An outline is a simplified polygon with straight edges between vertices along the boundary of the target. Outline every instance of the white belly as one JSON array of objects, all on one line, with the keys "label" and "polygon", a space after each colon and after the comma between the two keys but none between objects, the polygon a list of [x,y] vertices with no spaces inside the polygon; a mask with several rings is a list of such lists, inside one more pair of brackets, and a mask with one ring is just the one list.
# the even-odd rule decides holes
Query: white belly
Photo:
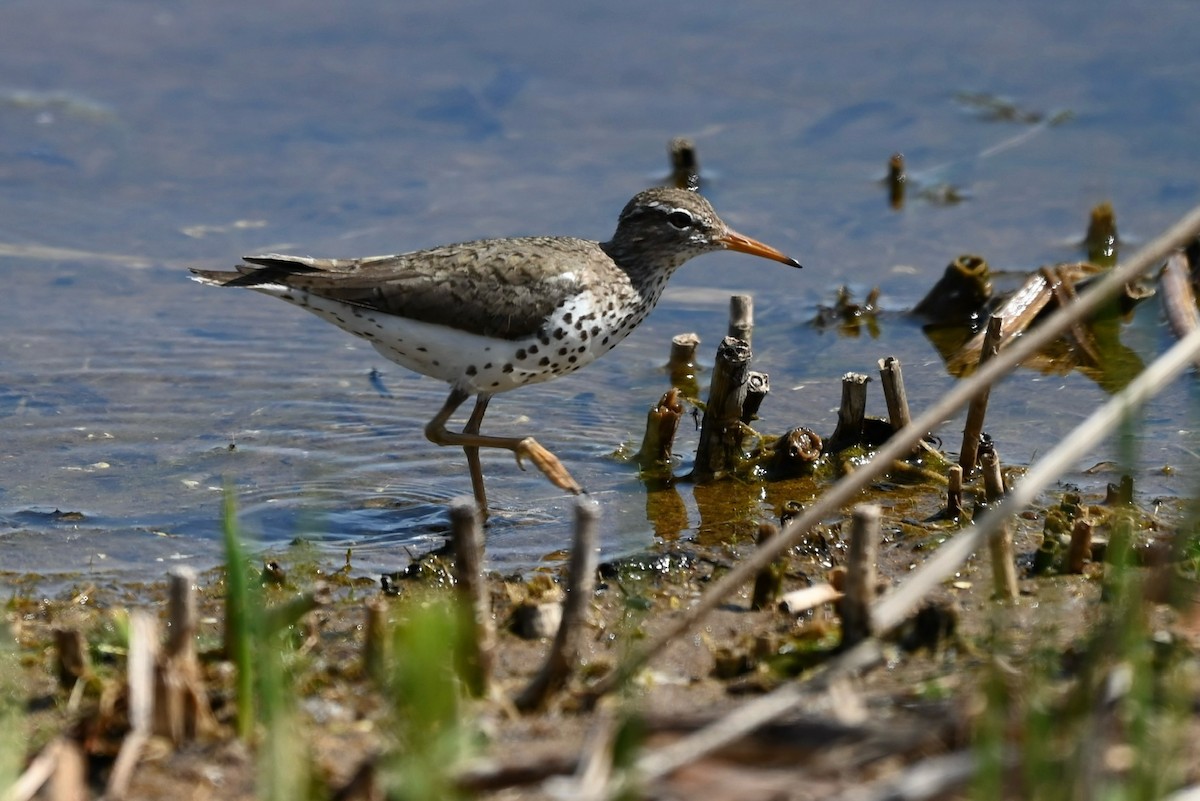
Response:
[{"label": "white belly", "polygon": [[612,348],[632,329],[632,324],[617,332],[606,331],[592,313],[592,299],[586,294],[557,312],[547,324],[543,335],[517,340],[493,339],[446,326],[373,311],[279,285],[267,284],[254,289],[280,298],[309,311],[347,331],[370,341],[382,356],[415,372],[442,380],[470,393],[499,393],[524,385],[549,380],[584,366]]}]

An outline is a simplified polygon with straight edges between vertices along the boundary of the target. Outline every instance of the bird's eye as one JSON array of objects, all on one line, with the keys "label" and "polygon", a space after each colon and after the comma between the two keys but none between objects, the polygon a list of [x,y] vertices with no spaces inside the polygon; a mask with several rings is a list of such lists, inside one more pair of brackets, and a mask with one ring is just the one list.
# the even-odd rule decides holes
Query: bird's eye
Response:
[{"label": "bird's eye", "polygon": [[680,230],[684,230],[693,226],[695,221],[693,217],[689,212],[682,210],[676,210],[667,215],[667,220],[670,225]]}]

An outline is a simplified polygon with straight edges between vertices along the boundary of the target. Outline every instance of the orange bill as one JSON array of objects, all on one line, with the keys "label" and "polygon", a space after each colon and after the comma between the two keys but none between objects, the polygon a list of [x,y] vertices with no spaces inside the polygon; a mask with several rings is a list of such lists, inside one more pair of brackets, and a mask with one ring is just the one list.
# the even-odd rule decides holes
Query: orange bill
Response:
[{"label": "orange bill", "polygon": [[803,267],[798,262],[778,250],[758,241],[733,231],[729,230],[724,235],[716,238],[729,249],[740,252],[773,260],[798,268]]}]

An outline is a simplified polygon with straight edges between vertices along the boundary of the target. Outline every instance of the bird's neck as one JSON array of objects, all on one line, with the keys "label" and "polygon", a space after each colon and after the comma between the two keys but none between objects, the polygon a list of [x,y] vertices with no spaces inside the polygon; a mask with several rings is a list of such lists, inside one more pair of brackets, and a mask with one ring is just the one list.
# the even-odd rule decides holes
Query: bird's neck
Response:
[{"label": "bird's neck", "polygon": [[600,244],[601,249],[609,256],[617,267],[627,275],[633,287],[643,298],[645,302],[652,306],[656,303],[667,281],[674,271],[687,260],[689,256],[673,253],[669,254],[650,251],[640,242],[626,242],[615,239]]}]

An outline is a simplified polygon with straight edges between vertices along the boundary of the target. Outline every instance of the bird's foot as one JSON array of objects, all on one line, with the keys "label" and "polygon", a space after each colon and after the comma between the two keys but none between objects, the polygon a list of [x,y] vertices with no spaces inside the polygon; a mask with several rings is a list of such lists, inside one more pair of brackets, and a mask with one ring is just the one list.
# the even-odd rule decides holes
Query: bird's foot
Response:
[{"label": "bird's foot", "polygon": [[583,492],[583,488],[577,483],[555,455],[531,437],[526,437],[518,442],[514,450],[518,466],[525,470],[523,458],[527,458],[556,486],[573,494],[579,494]]}]

